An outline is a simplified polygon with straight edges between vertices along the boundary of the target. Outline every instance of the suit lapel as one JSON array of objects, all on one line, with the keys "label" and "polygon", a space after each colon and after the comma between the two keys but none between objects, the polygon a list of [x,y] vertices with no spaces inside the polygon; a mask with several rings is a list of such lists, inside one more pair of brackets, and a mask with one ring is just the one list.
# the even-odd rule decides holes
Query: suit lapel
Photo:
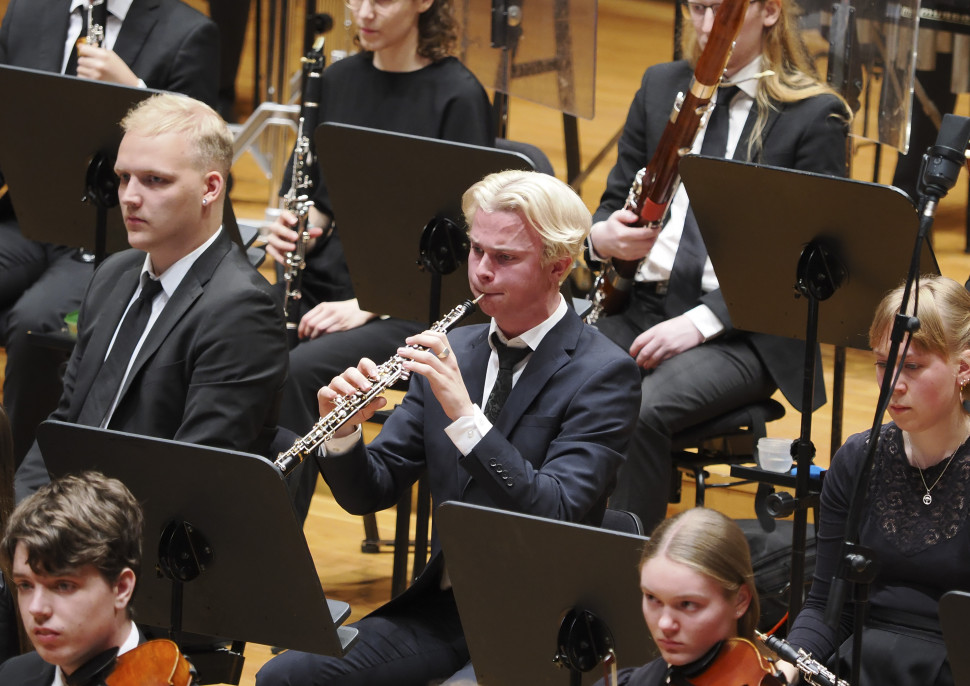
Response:
[{"label": "suit lapel", "polygon": [[37,27],[39,40],[37,42],[38,57],[37,68],[55,73],[62,73],[64,62],[64,53],[69,25],[71,0],[59,0],[47,4]]},{"label": "suit lapel", "polygon": [[[733,154],[732,159],[739,161],[746,161],[757,162],[760,160],[747,160],[749,142],[753,131],[754,125],[758,115],[757,110],[757,101],[752,106],[746,119],[740,138]],[[776,108],[770,108],[766,120],[761,136],[762,141],[766,140],[780,113]]]},{"label": "suit lapel", "polygon": [[178,323],[203,293],[205,286],[211,278],[214,271],[224,258],[232,246],[225,231],[222,231],[214,243],[200,256],[187,273],[153,325],[135,359],[125,381],[119,400],[119,404],[127,393],[133,380],[149,360],[156,352]]},{"label": "suit lapel", "polygon": [[159,0],[133,1],[112,50],[130,67],[133,65],[146,42],[158,19],[157,11],[160,4]]},{"label": "suit lapel", "polygon": [[[493,427],[504,436],[508,437],[525,412],[546,386],[551,378],[569,361],[576,346],[584,325],[571,308],[563,318],[542,340],[538,348],[531,356],[521,376],[515,384]],[[463,377],[476,379],[476,394],[471,396],[476,402],[482,397],[484,386],[484,368],[491,350],[485,341],[487,328],[482,335],[475,361],[469,364],[469,370],[462,369]],[[471,477],[459,467],[462,499],[471,481]],[[471,364],[477,364],[478,373],[473,373]]]},{"label": "suit lapel", "polygon": [[109,345],[119,325],[138,283],[143,263],[143,253],[139,253],[142,257],[121,273],[107,297],[102,301],[106,304],[103,310],[95,313],[93,321],[83,323],[92,329],[90,339],[84,351],[84,358],[79,367],[78,377],[75,382],[75,390],[84,389],[83,394],[77,393],[72,400],[73,407],[79,413],[99,371],[103,365]]},{"label": "suit lapel", "polygon": [[494,425],[503,435],[508,436],[528,408],[543,390],[553,375],[570,360],[570,351],[574,349],[583,324],[571,309],[543,339],[527,364],[521,376],[515,384]]}]

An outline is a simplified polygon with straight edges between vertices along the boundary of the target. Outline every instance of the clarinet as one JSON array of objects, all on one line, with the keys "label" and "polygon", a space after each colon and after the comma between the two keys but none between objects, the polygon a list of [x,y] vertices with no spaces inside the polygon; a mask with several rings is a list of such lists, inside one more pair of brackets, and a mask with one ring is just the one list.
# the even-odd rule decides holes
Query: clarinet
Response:
[{"label": "clarinet", "polygon": [[[745,16],[748,0],[726,0],[715,16],[713,26],[706,45],[698,60],[687,94],[679,94],[657,147],[648,165],[637,173],[630,190],[624,208],[635,212],[639,216],[640,225],[653,228],[661,225],[679,178],[678,167],[680,158],[690,151],[699,129],[710,114],[710,102],[726,67]],[[590,296],[593,306],[584,320],[592,325],[604,314],[614,314],[623,310],[627,303],[640,262],[614,259],[607,264],[595,281]]]},{"label": "clarinet", "polygon": [[[359,390],[348,396],[338,397],[334,402],[334,408],[325,416],[319,419],[308,434],[298,439],[291,448],[284,453],[280,453],[274,463],[285,477],[320,445],[334,436],[335,432],[357,413],[399,380],[407,380],[411,373],[403,366],[407,359],[396,354],[387,361],[379,366],[370,389],[366,391]],[[484,295],[480,295],[473,300],[466,300],[429,327],[430,331],[444,333],[475,311],[476,305]],[[428,350],[421,346],[411,344],[410,348],[417,350]]]},{"label": "clarinet", "polygon": [[757,638],[780,657],[796,666],[800,671],[803,677],[807,682],[816,686],[849,686],[848,682],[842,679],[837,679],[835,675],[803,649],[797,649],[785,640],[780,638],[756,632]]},{"label": "clarinet", "polygon": [[299,303],[301,297],[302,279],[306,264],[306,252],[310,239],[309,212],[314,203],[309,197],[313,182],[309,174],[315,164],[311,137],[318,123],[322,73],[325,61],[323,49],[325,39],[323,35],[317,38],[312,48],[302,60],[304,67],[304,92],[294,153],[290,187],[283,199],[283,208],[297,216],[296,230],[298,235],[295,249],[285,254],[283,276],[285,285],[284,314],[288,336],[292,348],[298,340],[297,332],[300,318]]}]

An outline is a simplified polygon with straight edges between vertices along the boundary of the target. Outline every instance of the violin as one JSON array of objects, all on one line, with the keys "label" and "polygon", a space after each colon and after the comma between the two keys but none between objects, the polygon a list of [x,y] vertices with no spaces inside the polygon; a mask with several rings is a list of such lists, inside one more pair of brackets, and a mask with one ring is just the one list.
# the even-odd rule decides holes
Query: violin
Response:
[{"label": "violin", "polygon": [[195,674],[191,665],[174,642],[164,639],[158,639],[141,644],[130,651],[116,657],[114,668],[104,681],[107,686],[192,686],[195,682]]},{"label": "violin", "polygon": [[781,686],[785,683],[775,670],[771,661],[764,657],[752,642],[743,638],[729,638],[724,641],[719,651],[708,667],[698,674],[691,677],[688,682],[692,686]]}]

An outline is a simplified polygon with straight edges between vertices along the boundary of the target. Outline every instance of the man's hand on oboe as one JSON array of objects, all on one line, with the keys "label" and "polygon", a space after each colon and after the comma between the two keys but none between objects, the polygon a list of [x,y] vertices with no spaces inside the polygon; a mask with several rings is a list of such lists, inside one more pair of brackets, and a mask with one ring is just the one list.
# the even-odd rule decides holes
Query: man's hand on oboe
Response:
[{"label": "man's hand on oboe", "polygon": [[[336,406],[335,401],[341,397],[351,396],[358,391],[367,392],[373,385],[372,379],[378,378],[378,367],[371,359],[363,358],[356,368],[349,368],[341,375],[333,378],[329,385],[321,388],[317,394],[320,416],[324,417],[330,414]],[[387,400],[382,396],[378,396],[355,414],[333,434],[335,439],[350,435],[354,431],[356,426],[367,421],[379,410],[387,404]]]}]

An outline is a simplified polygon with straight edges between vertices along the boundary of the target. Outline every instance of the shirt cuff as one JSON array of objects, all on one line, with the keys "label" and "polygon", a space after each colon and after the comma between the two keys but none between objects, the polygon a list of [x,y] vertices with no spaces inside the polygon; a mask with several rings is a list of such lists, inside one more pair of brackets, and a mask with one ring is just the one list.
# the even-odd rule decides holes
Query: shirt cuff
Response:
[{"label": "shirt cuff", "polygon": [[350,452],[361,438],[362,434],[361,426],[358,423],[355,427],[354,432],[347,436],[334,438],[324,442],[320,449],[320,457],[326,457],[328,456],[333,457],[344,455]]},{"label": "shirt cuff", "polygon": [[460,417],[445,428],[445,432],[464,457],[471,453],[487,432],[492,428],[492,424],[485,416],[481,409],[475,404],[473,415]]},{"label": "shirt cuff", "polygon": [[607,258],[604,258],[597,253],[595,249],[591,235],[588,235],[586,241],[589,256],[592,261],[601,262],[607,261]]},{"label": "shirt cuff", "polygon": [[685,313],[685,314],[702,335],[705,341],[709,340],[722,333],[725,329],[724,325],[707,305],[699,305]]}]

